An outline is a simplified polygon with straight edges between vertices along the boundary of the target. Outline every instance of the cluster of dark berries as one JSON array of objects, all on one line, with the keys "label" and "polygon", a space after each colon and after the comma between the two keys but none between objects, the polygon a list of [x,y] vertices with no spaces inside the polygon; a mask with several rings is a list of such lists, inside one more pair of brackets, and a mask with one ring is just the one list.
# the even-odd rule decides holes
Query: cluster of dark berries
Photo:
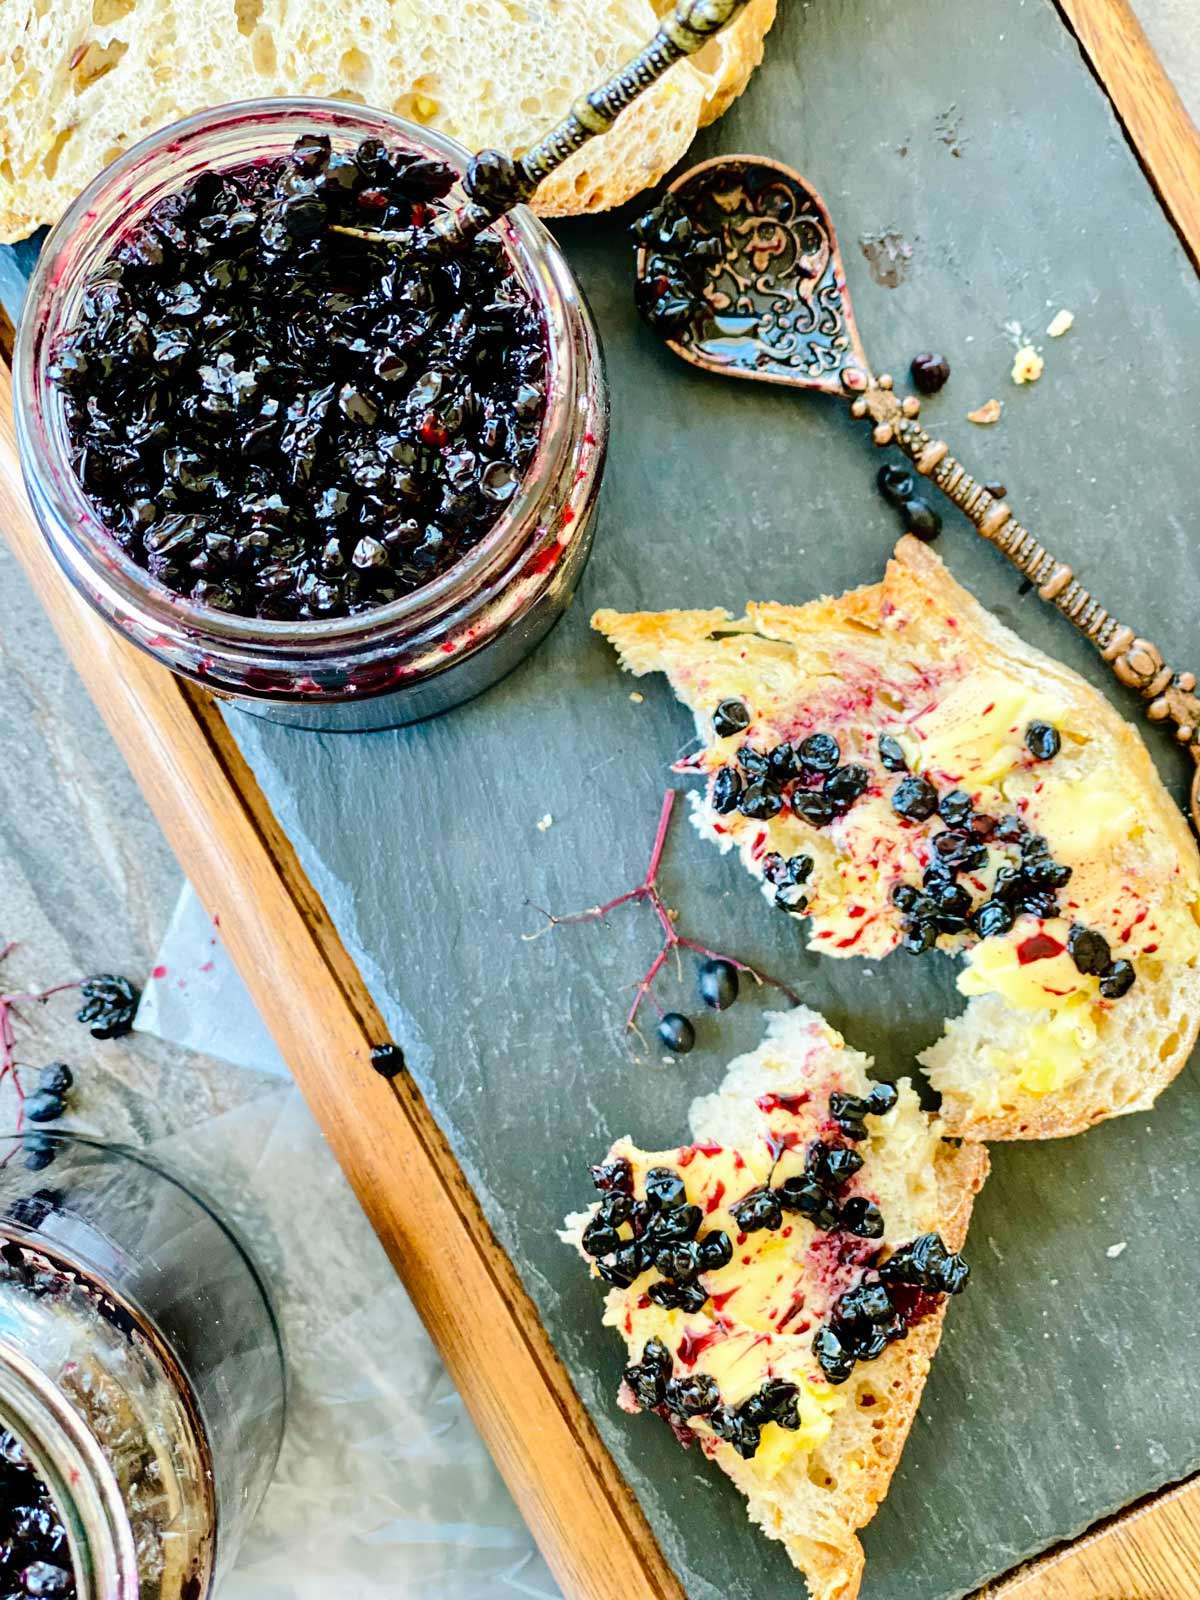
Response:
[{"label": "cluster of dark berries", "polygon": [[[879,468],[876,481],[881,494],[900,514],[906,531],[926,542],[934,541],[942,530],[942,518],[930,501],[919,492],[917,475],[907,465],[885,464]],[[922,394],[931,395],[939,391],[950,377],[950,367],[945,358],[933,353],[922,353],[913,358],[910,369],[914,385]]]},{"label": "cluster of dark berries", "polygon": [[641,1362],[628,1364],[623,1370],[623,1380],[629,1387],[639,1406],[646,1410],[653,1410],[664,1404],[666,1387],[673,1369],[673,1361],[669,1350],[659,1338],[651,1338],[644,1347]]},{"label": "cluster of dark berries", "polygon": [[[969,927],[980,939],[1007,934],[1022,912],[1044,920],[1061,914],[1057,893],[1071,879],[1072,868],[1053,859],[1046,838],[1032,832],[1015,813],[994,820],[972,810],[966,791],[956,790],[934,801],[947,828],[933,837],[934,859],[924,871],[922,887],[903,882],[894,887],[891,898],[904,915],[902,944],[916,955],[932,949],[940,933],[955,935]],[[1135,982],[1135,967],[1126,959],[1113,959],[1107,940],[1098,932],[1076,923],[1068,936],[1067,948],[1080,974],[1098,976],[1101,996],[1110,999],[1121,998]],[[990,896],[976,902],[966,885],[957,882],[957,873],[981,870],[989,860],[985,840],[1016,848],[1017,858],[998,867]]]},{"label": "cluster of dark berries", "polygon": [[[25,1099],[23,1107],[24,1116],[28,1121],[41,1124],[55,1121],[63,1115],[67,1107],[67,1100],[74,1083],[74,1077],[70,1068],[62,1063],[53,1063],[40,1070],[37,1091]],[[26,1165],[35,1171],[40,1166],[49,1164],[48,1160],[34,1163],[29,1160],[30,1151],[27,1143],[27,1156]]]},{"label": "cluster of dark berries", "polygon": [[942,529],[942,518],[932,504],[918,492],[916,479],[910,468],[886,463],[877,472],[877,484],[885,499],[900,511],[905,530],[926,542],[936,540]]},{"label": "cluster of dark berries", "polygon": [[799,1430],[798,1388],[785,1380],[771,1378],[754,1394],[738,1406],[719,1405],[707,1414],[707,1423],[714,1435],[730,1445],[742,1459],[752,1459],[759,1449],[763,1427],[770,1422],[790,1431]]},{"label": "cluster of dark berries", "polygon": [[1069,931],[1066,948],[1080,974],[1097,976],[1099,980],[1099,992],[1105,999],[1118,999],[1125,995],[1135,982],[1136,972],[1131,962],[1126,959],[1113,959],[1108,941],[1097,931],[1076,923]]},{"label": "cluster of dark berries", "polygon": [[[737,1000],[740,986],[738,970],[733,962],[719,957],[712,957],[703,961],[698,968],[697,986],[700,999],[710,1009],[720,1011],[726,1009]],[[675,1011],[662,1016],[658,1030],[659,1036],[666,1048],[677,1054],[689,1053],[696,1043],[695,1024],[686,1016]]]},{"label": "cluster of dark berries", "polygon": [[627,1287],[644,1272],[653,1270],[663,1275],[647,1287],[648,1298],[665,1309],[701,1310],[708,1298],[708,1290],[698,1280],[701,1272],[718,1270],[732,1260],[732,1245],[724,1230],[714,1229],[700,1235],[703,1216],[700,1208],[688,1202],[683,1178],[670,1167],[652,1168],[646,1175],[644,1200],[635,1199],[632,1166],[621,1157],[614,1162],[591,1168],[593,1183],[604,1195],[582,1235],[582,1249],[595,1260],[599,1276],[619,1287]]},{"label": "cluster of dark berries", "polygon": [[897,1103],[898,1095],[894,1086],[886,1083],[874,1084],[867,1097],[859,1097],[840,1091],[833,1092],[830,1096],[829,1105],[830,1115],[844,1137],[854,1142],[862,1142],[867,1136],[864,1119],[869,1115],[882,1116],[891,1111]]},{"label": "cluster of dark berries", "polygon": [[720,1403],[719,1388],[711,1375],[701,1373],[672,1379],[673,1363],[670,1352],[661,1340],[653,1337],[645,1344],[640,1362],[626,1365],[622,1377],[642,1409],[664,1412],[682,1424],[710,1412]]},{"label": "cluster of dark berries", "polygon": [[658,204],[634,223],[630,229],[637,244],[647,252],[645,269],[638,277],[634,295],[637,309],[649,326],[668,338],[686,331],[708,309],[703,287],[709,262],[722,259],[722,243],[717,237],[700,235],[673,195],[667,193]]},{"label": "cluster of dark berries", "polygon": [[71,1600],[77,1594],[66,1529],[46,1484],[39,1478],[15,1433],[0,1429],[0,1590],[7,1600]]},{"label": "cluster of dark berries", "polygon": [[769,852],[764,856],[762,864],[764,880],[775,889],[774,902],[779,909],[798,916],[808,909],[809,900],[804,888],[814,868],[813,857],[802,854],[785,859],[777,852]]},{"label": "cluster of dark berries", "polygon": [[[819,829],[847,812],[870,786],[871,774],[858,763],[841,764],[841,750],[834,736],[820,732],[808,736],[796,746],[786,740],[769,751],[761,751],[746,743],[738,749],[734,764],[719,767],[714,777],[710,800],[717,814],[728,814],[736,810],[749,819],[769,821],[788,806],[794,814]],[[729,726],[729,708],[740,708],[749,723],[749,712],[740,701],[725,701],[718,709],[713,728]]]},{"label": "cluster of dark berries", "polygon": [[85,980],[81,986],[84,1003],[77,1013],[77,1020],[88,1027],[93,1037],[100,1040],[110,1040],[131,1032],[140,995],[127,978],[109,974],[103,974]]},{"label": "cluster of dark berries", "polygon": [[[933,859],[924,871],[922,884],[900,883],[892,890],[892,900],[904,915],[903,944],[917,955],[932,948],[940,934],[958,935],[969,927],[981,938],[1006,933],[1022,911],[1044,919],[1059,914],[1056,892],[1070,880],[1072,869],[1052,859],[1046,839],[1031,832],[1016,813],[997,819],[975,809],[969,792],[957,788],[940,794],[928,777],[907,774],[890,797],[893,810],[907,821],[924,822],[937,815],[946,827],[932,837]],[[988,865],[990,843],[1018,847],[1019,859],[999,867],[991,896],[977,904],[967,886],[957,881],[960,874],[980,871]],[[1048,760],[1061,748],[1059,732],[1047,723],[1032,723],[1026,731],[1025,742],[1035,759]]]},{"label": "cluster of dark berries", "polygon": [[444,260],[419,233],[401,248],[329,232],[333,224],[392,230],[420,229],[454,182],[451,168],[367,138],[352,153],[333,152],[327,135],[301,137],[288,157],[222,172],[208,171],[157,203],[83,290],[79,322],[53,353],[51,375],[60,388],[75,471],[105,526],[122,549],[168,588],[201,604],[241,615],[290,620],[356,614],[424,586],[479,541],[514,496],[535,450],[545,406],[545,330],[495,235],[480,235],[466,252]]},{"label": "cluster of dark berries", "polygon": [[[1015,814],[996,819],[973,812],[932,838],[934,858],[924,872],[922,888],[904,882],[893,887],[892,900],[904,914],[903,944],[917,955],[931,949],[940,933],[956,935],[969,928],[982,939],[1006,933],[1022,911],[1043,919],[1059,915],[1057,891],[1069,881],[1073,869],[1052,859],[1046,839],[1029,831],[1025,823]],[[999,867],[990,896],[976,903],[967,886],[956,881],[959,873],[981,871],[988,863],[987,841],[1018,847],[1018,860]],[[951,791],[938,806],[944,805],[962,797],[970,804],[964,791]]]},{"label": "cluster of dark berries", "polygon": [[[785,1213],[802,1215],[818,1229],[826,1232],[841,1231],[872,1240],[883,1236],[885,1222],[877,1205],[859,1195],[842,1200],[844,1187],[864,1165],[862,1156],[847,1145],[819,1140],[810,1143],[805,1153],[805,1173],[754,1190],[729,1208],[742,1233],[780,1229]],[[857,1143],[867,1137],[864,1118],[868,1115],[883,1115],[896,1104],[897,1092],[890,1084],[877,1084],[866,1099],[835,1091],[830,1098],[830,1114],[845,1138]]]},{"label": "cluster of dark berries", "polygon": [[905,1338],[911,1326],[937,1307],[942,1296],[960,1293],[968,1281],[969,1269],[961,1256],[948,1252],[940,1236],[931,1232],[899,1248],[878,1267],[865,1273],[855,1288],[842,1295],[834,1305],[830,1321],[818,1330],[812,1348],[827,1379],[834,1385],[846,1382],[858,1362],[875,1360],[891,1342]]},{"label": "cluster of dark berries", "polygon": [[799,1428],[798,1387],[784,1380],[770,1379],[737,1407],[721,1403],[719,1387],[710,1374],[698,1373],[673,1379],[673,1360],[664,1342],[654,1337],[645,1344],[640,1361],[626,1366],[622,1376],[640,1407],[665,1414],[677,1424],[685,1426],[698,1417],[705,1417],[714,1435],[732,1446],[743,1459],[752,1459],[761,1444],[762,1427],[772,1422],[792,1432]]}]

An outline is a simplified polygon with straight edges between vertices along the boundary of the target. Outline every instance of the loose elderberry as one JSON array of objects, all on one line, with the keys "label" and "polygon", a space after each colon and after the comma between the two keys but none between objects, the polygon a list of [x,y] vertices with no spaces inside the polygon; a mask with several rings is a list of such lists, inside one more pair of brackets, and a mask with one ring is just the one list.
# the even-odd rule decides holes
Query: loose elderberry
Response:
[{"label": "loose elderberry", "polygon": [[764,1230],[776,1230],[782,1226],[782,1208],[778,1194],[768,1189],[760,1189],[752,1192],[730,1207],[730,1212],[741,1230],[746,1233]]},{"label": "loose elderberry", "polygon": [[1050,724],[1038,721],[1028,725],[1025,735],[1025,744],[1036,760],[1043,761],[1053,758],[1058,752],[1061,746],[1061,739],[1057,729]]},{"label": "loose elderberry", "polygon": [[799,755],[802,766],[813,773],[830,773],[839,765],[841,752],[837,740],[831,735],[823,733],[814,733],[804,739],[799,748]]},{"label": "loose elderberry", "polygon": [[726,1009],[737,1000],[739,991],[739,978],[737,968],[730,962],[717,957],[706,961],[699,967],[698,986],[700,997],[705,1004],[717,1011]]},{"label": "loose elderberry", "polygon": [[1134,967],[1128,960],[1118,959],[1100,976],[1099,987],[1100,994],[1107,999],[1118,999],[1125,995],[1135,982],[1136,974]]},{"label": "loose elderberry", "polygon": [[908,763],[902,747],[896,739],[888,735],[882,735],[878,742],[878,751],[882,765],[889,771],[907,771]]},{"label": "loose elderberry", "polygon": [[1067,941],[1067,948],[1078,971],[1082,974],[1103,975],[1112,965],[1111,951],[1107,940],[1098,932],[1077,924],[1071,928]]},{"label": "loose elderberry", "polygon": [[891,798],[892,809],[900,816],[911,821],[924,821],[933,815],[937,808],[938,800],[937,790],[927,778],[917,775],[910,775],[901,780]]},{"label": "loose elderberry", "polygon": [[666,1048],[676,1054],[686,1054],[692,1050],[696,1041],[695,1028],[688,1018],[678,1013],[667,1013],[661,1018],[658,1029],[659,1037]]},{"label": "loose elderberry", "polygon": [[38,1080],[39,1090],[65,1097],[73,1086],[74,1076],[70,1068],[65,1063],[51,1063],[41,1069]]},{"label": "loose elderberry", "polygon": [[937,392],[945,385],[950,375],[950,365],[944,356],[929,352],[924,352],[914,357],[910,365],[910,371],[913,383],[922,394],[931,395]]},{"label": "loose elderberry", "polygon": [[100,975],[86,980],[80,985],[85,1004],[77,1011],[77,1021],[89,1026],[93,1038],[103,1040],[119,1037],[131,1031],[139,998],[138,993],[128,979],[113,975]]},{"label": "loose elderberry", "polygon": [[714,730],[719,737],[726,737],[744,731],[750,724],[750,713],[744,702],[736,699],[725,699],[717,706],[713,714]]}]

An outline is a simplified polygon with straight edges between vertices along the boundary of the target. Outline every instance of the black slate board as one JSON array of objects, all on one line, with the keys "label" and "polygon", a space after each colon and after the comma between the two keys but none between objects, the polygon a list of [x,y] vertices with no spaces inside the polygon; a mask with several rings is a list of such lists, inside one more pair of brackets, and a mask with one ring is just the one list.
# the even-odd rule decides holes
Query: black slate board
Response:
[{"label": "black slate board", "polygon": [[[798,1592],[785,1557],[748,1527],[732,1490],[650,1418],[626,1419],[612,1405],[621,1350],[598,1324],[599,1292],[553,1235],[561,1214],[589,1198],[583,1164],[623,1131],[653,1145],[684,1136],[687,1105],[762,1028],[757,1000],[703,1026],[702,1047],[678,1066],[634,1065],[620,1029],[625,993],[655,948],[647,911],[522,942],[539,922],[524,901],[569,911],[617,893],[640,877],[668,762],[689,739],[688,719],[655,680],[640,707],[586,621],[593,606],[740,605],[747,596],[799,601],[878,576],[897,525],[872,488],[876,453],[834,402],[712,380],[675,361],[633,320],[627,244],[618,219],[564,227],[560,234],[602,325],[613,390],[614,437],[596,551],[575,609],[536,656],[491,695],[433,725],[350,740],[323,739],[232,717],[233,728],[396,1033],[505,1246],[511,1251],[578,1386],[694,1600],[766,1600]],[[819,185],[838,225],[863,338],[873,361],[900,373],[917,348],[947,349],[955,377],[925,413],[982,475],[1004,479],[1021,514],[1182,665],[1194,655],[1193,604],[1200,563],[1183,511],[1193,500],[1200,286],[1061,19],[1047,1],[938,0],[887,10],[860,0],[784,0],[765,64],[741,104],[700,140],[696,156],[743,149],[787,159]],[[1190,1297],[1165,1290],[1194,1254],[1193,1164],[1200,1145],[1200,1104],[1191,1067],[1163,1098],[1160,1113],[1110,1124],[1070,1143],[999,1149],[971,1231],[976,1283],[957,1305],[891,1495],[867,1534],[866,1600],[948,1600],[1200,1464],[1192,1406],[1199,1343]],[[692,932],[796,979],[805,997],[894,1075],[958,1005],[950,962],[820,963],[763,906],[735,868],[680,826],[668,850],[665,890]],[[1107,689],[1106,669],[961,522],[949,520],[942,548],[955,573],[1008,622]],[[894,291],[875,285],[856,241],[895,228],[913,247],[908,280]],[[1008,382],[1013,319],[1047,344],[1047,376],[1027,392]],[[963,414],[993,393],[1007,402],[1000,428],[976,431]],[[1185,761],[1155,735],[1162,771],[1182,797]],[[1060,304],[1076,312],[1077,327],[1061,342],[1039,337]]]},{"label": "black slate board", "polygon": [[[560,234],[602,325],[613,391],[614,437],[596,550],[576,607],[536,656],[485,698],[427,726],[345,740],[230,717],[231,726],[390,1023],[599,1425],[694,1600],[770,1600],[799,1592],[784,1555],[750,1529],[731,1488],[652,1419],[622,1417],[613,1404],[621,1350],[598,1323],[599,1293],[554,1235],[562,1214],[590,1197],[585,1167],[620,1132],[667,1145],[685,1134],[687,1105],[762,1033],[758,999],[703,1023],[700,1048],[682,1064],[635,1064],[621,1029],[626,993],[656,947],[648,911],[523,942],[540,924],[526,899],[564,912],[619,892],[640,878],[669,762],[689,738],[688,719],[655,679],[638,706],[586,619],[594,606],[740,605],[748,596],[797,601],[877,577],[898,526],[873,489],[876,453],[833,401],[711,380],[670,358],[632,317],[629,250],[619,219],[563,226]],[[836,219],[867,352],[899,374],[917,348],[945,348],[955,377],[924,414],[982,475],[1006,480],[1020,514],[1181,665],[1195,655],[1191,617],[1200,563],[1183,510],[1194,502],[1192,417],[1200,413],[1200,286],[1062,21],[1048,1],[933,0],[900,8],[856,0],[784,0],[763,68],[734,112],[700,139],[695,156],[744,149],[787,159],[819,185]],[[948,1600],[1200,1464],[1191,1400],[1200,1345],[1189,1294],[1176,1292],[1194,1256],[1193,1167],[1200,1139],[1194,1066],[1164,1096],[1158,1116],[1128,1118],[1065,1144],[1000,1148],[972,1230],[973,1289],[957,1304],[892,1494],[867,1534],[866,1600]],[[891,1076],[903,1071],[957,1001],[950,962],[819,963],[761,903],[739,871],[679,825],[668,848],[663,887],[690,932],[787,976]],[[942,548],[956,575],[1027,637],[1109,689],[1105,671],[1065,624],[1018,591],[1010,568],[949,516]],[[908,281],[892,291],[874,284],[857,241],[891,228],[912,244]],[[1046,378],[1027,392],[1008,383],[1010,319],[1048,343]],[[975,431],[963,414],[992,393],[1007,401],[999,429]],[[1039,337],[1058,305],[1075,310],[1077,328],[1059,343]],[[1154,736],[1163,773],[1182,797],[1183,758]],[[691,973],[662,996],[691,1004]]]}]

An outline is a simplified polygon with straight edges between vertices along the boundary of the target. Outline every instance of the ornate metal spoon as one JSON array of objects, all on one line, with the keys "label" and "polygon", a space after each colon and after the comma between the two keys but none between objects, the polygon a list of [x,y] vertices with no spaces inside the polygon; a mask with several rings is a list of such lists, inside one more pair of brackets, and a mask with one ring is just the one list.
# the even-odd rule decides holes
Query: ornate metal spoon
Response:
[{"label": "ornate metal spoon", "polygon": [[1150,721],[1174,724],[1175,736],[1197,762],[1189,798],[1193,825],[1200,833],[1200,705],[1194,673],[1172,671],[1155,645],[1116,619],[1083,587],[1070,566],[1058,560],[1016,519],[1007,503],[989,493],[919,421],[919,397],[895,395],[891,375],[873,376],[857,332],[834,230],[821,196],[794,170],[763,157],[720,157],[691,168],[671,185],[659,206],[637,225],[638,304],[645,319],[685,361],[725,375],[819,390],[848,399],[853,416],[870,421],[876,446],[895,445],[968,516],[979,534],[995,544],[1032,585],[1094,643],[1119,680],[1144,695]]},{"label": "ornate metal spoon", "polygon": [[463,180],[466,203],[441,213],[427,228],[392,231],[336,225],[330,231],[367,240],[454,253],[464,247],[505,212],[530,199],[540,184],[589,140],[608,131],[622,111],[662,77],[678,61],[697,52],[739,14],[749,0],[680,0],[662,21],[653,39],[602,86],[576,100],[567,116],[521,157],[514,159],[497,150],[484,150],[473,156]]}]

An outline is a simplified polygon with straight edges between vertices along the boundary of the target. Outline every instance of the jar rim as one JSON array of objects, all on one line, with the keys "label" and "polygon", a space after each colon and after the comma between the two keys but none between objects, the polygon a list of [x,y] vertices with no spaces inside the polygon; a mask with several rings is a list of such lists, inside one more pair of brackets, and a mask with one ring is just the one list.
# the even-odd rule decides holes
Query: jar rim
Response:
[{"label": "jar rim", "polygon": [[[575,398],[583,380],[576,341],[564,335],[585,311],[576,282],[555,240],[528,207],[518,206],[494,225],[547,327],[547,402],[536,450],[515,496],[483,538],[434,580],[399,598],[348,616],[301,620],[280,620],[226,613],[174,593],[126,555],[101,521],[71,466],[55,388],[46,371],[50,350],[64,323],[54,317],[63,281],[73,274],[73,291],[108,255],[113,208],[134,178],[162,158],[201,148],[209,138],[243,128],[266,135],[305,131],[297,123],[359,138],[370,135],[406,144],[465,172],[471,153],[452,139],[386,111],[337,100],[299,96],[239,101],[195,113],[143,138],[97,176],[69,207],[45,241],[26,295],[14,355],[16,429],[24,473],[69,546],[94,581],[106,586],[120,611],[169,634],[179,631],[212,648],[250,649],[264,659],[363,644],[420,628],[485,585],[539,530],[543,488],[558,481],[575,445]],[[594,478],[604,457],[603,439],[589,454],[587,475]],[[129,221],[142,216],[157,195],[140,200]],[[226,166],[250,153],[239,150]]]}]

